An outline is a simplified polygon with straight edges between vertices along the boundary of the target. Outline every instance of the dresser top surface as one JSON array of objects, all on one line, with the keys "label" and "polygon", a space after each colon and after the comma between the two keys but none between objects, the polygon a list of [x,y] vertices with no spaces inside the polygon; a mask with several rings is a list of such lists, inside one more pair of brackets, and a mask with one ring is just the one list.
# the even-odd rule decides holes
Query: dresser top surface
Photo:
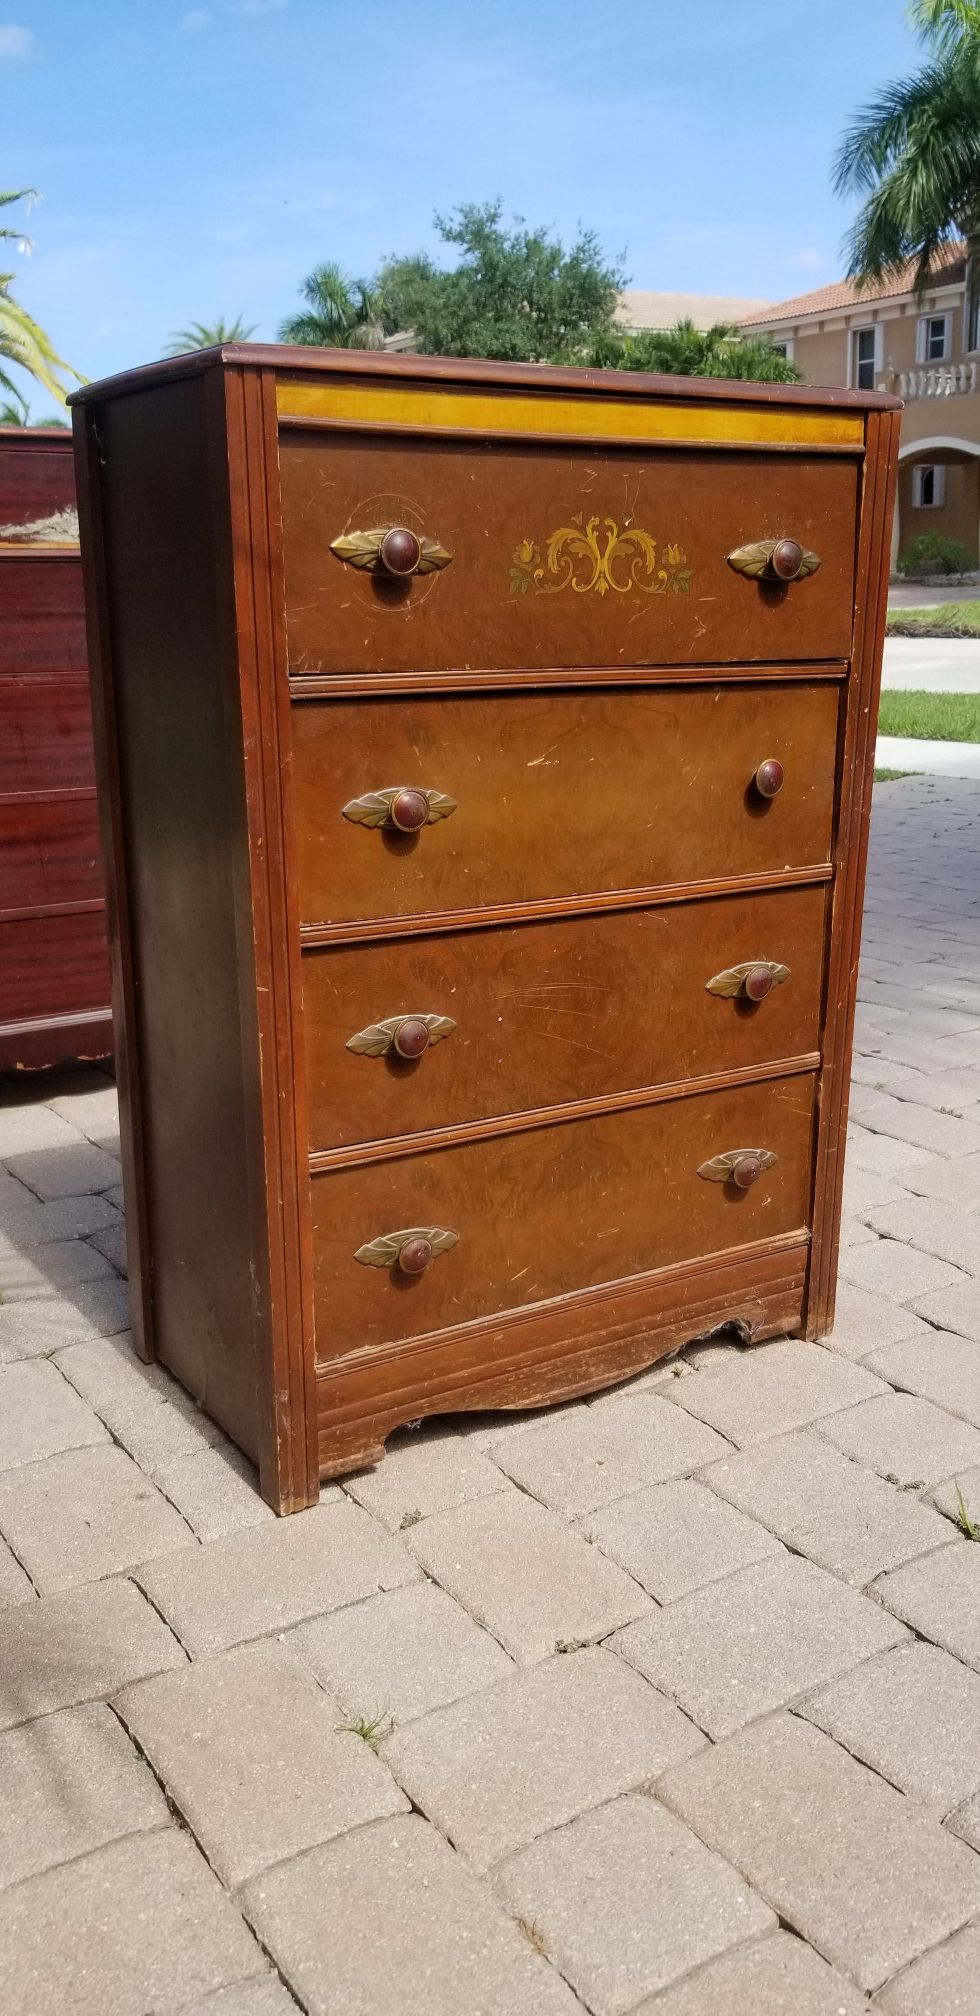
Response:
[{"label": "dresser top surface", "polygon": [[70,406],[94,402],[216,369],[259,369],[293,377],[317,376],[387,382],[406,387],[414,384],[532,390],[642,401],[813,408],[843,408],[860,413],[900,409],[903,401],[883,392],[865,392],[843,387],[760,383],[657,375],[601,369],[358,351],[345,351],[250,343],[221,346],[138,367],[85,386],[70,397]]}]

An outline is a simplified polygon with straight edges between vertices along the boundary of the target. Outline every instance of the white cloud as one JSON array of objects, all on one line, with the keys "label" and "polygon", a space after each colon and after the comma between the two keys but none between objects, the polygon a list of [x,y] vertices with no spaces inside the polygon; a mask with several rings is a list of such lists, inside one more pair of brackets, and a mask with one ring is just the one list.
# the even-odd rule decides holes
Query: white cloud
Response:
[{"label": "white cloud", "polygon": [[212,17],[209,11],[202,9],[194,9],[189,11],[182,16],[179,24],[182,31],[188,33],[198,32],[209,25]]},{"label": "white cloud", "polygon": [[26,56],[31,52],[35,39],[32,31],[22,25],[0,25],[0,60],[17,60]]}]

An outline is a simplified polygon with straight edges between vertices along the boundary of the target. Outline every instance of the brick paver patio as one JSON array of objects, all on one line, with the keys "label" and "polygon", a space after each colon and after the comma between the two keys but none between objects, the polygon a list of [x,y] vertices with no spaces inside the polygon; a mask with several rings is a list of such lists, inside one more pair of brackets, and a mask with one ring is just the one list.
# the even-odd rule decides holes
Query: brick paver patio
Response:
[{"label": "brick paver patio", "polygon": [[975,2016],[980,2010],[980,1550],[956,1518],[980,1519],[980,784],[912,778],[877,790],[837,1329],[825,1345],[778,1341],[752,1351],[713,1341],[609,1394],[534,1417],[462,1419],[398,1436],[380,1470],[324,1489],[320,1508],[279,1523],[257,1497],[248,1467],[162,1371],[140,1367],[128,1347],[114,1089],[97,1071],[7,1088],[0,1133],[0,2008],[32,2016],[399,2016],[847,2016],[872,2006],[900,2016]]}]

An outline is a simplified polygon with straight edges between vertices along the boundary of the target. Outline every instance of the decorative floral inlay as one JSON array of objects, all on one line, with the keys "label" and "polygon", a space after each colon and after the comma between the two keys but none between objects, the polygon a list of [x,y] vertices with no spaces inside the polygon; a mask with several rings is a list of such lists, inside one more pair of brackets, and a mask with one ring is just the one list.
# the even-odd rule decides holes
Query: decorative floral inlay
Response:
[{"label": "decorative floral inlay", "polygon": [[634,589],[646,595],[688,594],[691,575],[684,549],[673,542],[662,547],[658,555],[658,543],[648,532],[629,524],[621,527],[615,518],[574,514],[570,523],[555,530],[547,540],[543,555],[540,543],[524,537],[514,550],[509,574],[512,594],[556,594],[570,588],[576,594],[630,594]]}]

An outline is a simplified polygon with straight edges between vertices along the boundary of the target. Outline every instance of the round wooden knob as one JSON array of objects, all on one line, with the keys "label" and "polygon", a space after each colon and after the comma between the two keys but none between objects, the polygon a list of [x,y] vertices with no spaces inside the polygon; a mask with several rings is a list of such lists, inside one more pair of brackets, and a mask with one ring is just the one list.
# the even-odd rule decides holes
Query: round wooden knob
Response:
[{"label": "round wooden knob", "polygon": [[426,823],[429,815],[428,800],[422,791],[411,788],[400,790],[391,802],[389,815],[392,824],[400,831],[409,832],[416,831]]},{"label": "round wooden knob", "polygon": [[747,1190],[754,1184],[762,1173],[763,1166],[760,1157],[748,1153],[736,1162],[732,1170],[732,1180],[738,1189]]},{"label": "round wooden knob", "polygon": [[398,1055],[406,1059],[414,1059],[422,1055],[430,1043],[430,1032],[424,1021],[417,1017],[407,1017],[399,1026],[393,1038],[393,1046]]},{"label": "round wooden knob", "polygon": [[388,574],[398,577],[410,576],[418,569],[422,552],[420,539],[409,528],[399,526],[388,529],[382,539],[379,551],[380,564]]},{"label": "round wooden knob", "polygon": [[750,969],[743,980],[743,993],[750,1001],[760,1002],[766,998],[773,986],[773,976],[771,970],[763,964]]},{"label": "round wooden knob", "polygon": [[757,791],[764,799],[770,799],[776,796],[783,786],[784,780],[784,771],[782,763],[777,759],[764,759],[757,769],[754,780]]},{"label": "round wooden knob", "polygon": [[410,1276],[415,1276],[424,1272],[432,1258],[432,1246],[428,1239],[416,1237],[405,1242],[399,1251],[397,1265],[400,1271]]},{"label": "round wooden knob", "polygon": [[784,538],[776,543],[770,558],[770,571],[780,582],[788,582],[797,578],[803,566],[805,555],[804,549],[800,543],[790,538]]}]

